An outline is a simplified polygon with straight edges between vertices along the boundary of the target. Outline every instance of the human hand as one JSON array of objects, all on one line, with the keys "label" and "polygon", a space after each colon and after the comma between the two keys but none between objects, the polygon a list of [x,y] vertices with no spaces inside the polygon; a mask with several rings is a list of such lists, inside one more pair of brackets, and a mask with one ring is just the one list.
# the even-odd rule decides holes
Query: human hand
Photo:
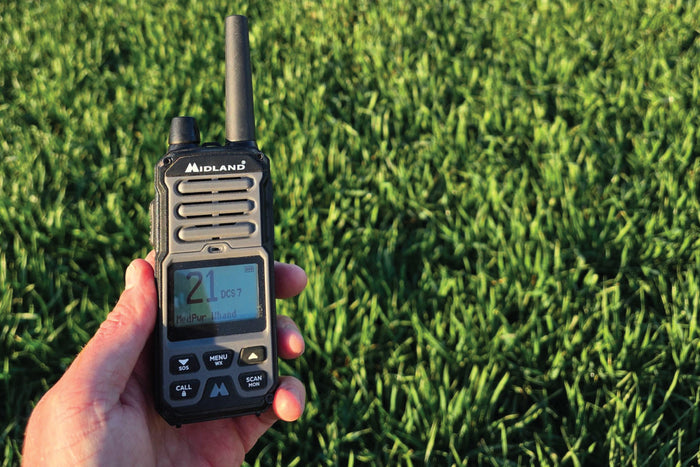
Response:
[{"label": "human hand", "polygon": [[[305,404],[305,388],[297,378],[282,375],[271,409],[261,414],[186,425],[178,429],[167,424],[155,411],[152,396],[152,352],[150,340],[157,314],[157,296],[153,275],[154,255],[151,251],[146,260],[134,260],[126,271],[126,287],[114,309],[62,377],[42,398],[34,409],[27,426],[23,451],[23,465],[130,465],[239,465],[260,436],[278,420],[293,421],[300,417]],[[290,318],[280,315],[277,319],[278,355],[284,359],[296,358],[304,352],[305,344],[298,328]],[[275,267],[275,286],[278,299],[290,297],[302,292],[308,278],[300,267],[276,262]]]}]

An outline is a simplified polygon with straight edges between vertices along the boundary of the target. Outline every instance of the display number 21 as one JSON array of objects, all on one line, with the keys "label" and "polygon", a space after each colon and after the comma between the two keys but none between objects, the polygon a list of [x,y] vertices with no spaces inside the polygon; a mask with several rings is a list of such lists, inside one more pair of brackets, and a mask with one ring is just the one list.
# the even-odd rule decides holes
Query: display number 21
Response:
[{"label": "display number 21", "polygon": [[[201,298],[193,298],[193,296],[198,289],[201,285],[203,280],[202,274],[197,271],[192,271],[187,274],[187,278],[188,280],[194,276],[197,280],[191,290],[187,296],[187,304],[195,304],[202,303],[204,300]],[[208,302],[213,302],[217,300],[214,290],[214,274],[212,269],[205,275],[209,280],[209,287],[210,291],[209,296],[206,300]]]}]

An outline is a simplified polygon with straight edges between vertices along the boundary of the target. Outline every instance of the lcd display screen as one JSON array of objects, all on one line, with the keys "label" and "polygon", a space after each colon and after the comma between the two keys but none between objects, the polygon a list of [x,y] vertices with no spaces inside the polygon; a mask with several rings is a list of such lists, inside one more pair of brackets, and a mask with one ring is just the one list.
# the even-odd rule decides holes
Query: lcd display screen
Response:
[{"label": "lcd display screen", "polygon": [[229,264],[206,267],[178,268],[172,271],[172,325],[179,328],[205,325],[213,325],[261,318],[263,314],[258,286],[258,263]]}]

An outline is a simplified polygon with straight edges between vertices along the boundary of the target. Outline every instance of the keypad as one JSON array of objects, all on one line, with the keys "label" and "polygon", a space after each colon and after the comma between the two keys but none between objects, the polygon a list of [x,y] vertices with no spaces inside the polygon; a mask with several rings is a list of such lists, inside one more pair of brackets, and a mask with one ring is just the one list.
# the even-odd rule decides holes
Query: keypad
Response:
[{"label": "keypad", "polygon": [[[259,365],[267,360],[267,348],[263,346],[253,346],[240,349],[240,352],[229,349],[217,349],[196,354],[192,353],[176,355],[169,359],[169,370],[172,375],[181,376],[190,375],[190,379],[183,379],[172,382],[169,387],[170,400],[175,401],[181,401],[197,399],[200,403],[224,403],[228,399],[245,396],[247,392],[257,391],[266,388],[268,383],[268,373],[264,370],[256,369],[255,365]],[[200,359],[205,370],[201,372]],[[223,371],[233,366],[233,370]],[[246,367],[252,371],[243,371]],[[204,388],[200,391],[202,384]],[[238,385],[235,384],[237,378]]]}]

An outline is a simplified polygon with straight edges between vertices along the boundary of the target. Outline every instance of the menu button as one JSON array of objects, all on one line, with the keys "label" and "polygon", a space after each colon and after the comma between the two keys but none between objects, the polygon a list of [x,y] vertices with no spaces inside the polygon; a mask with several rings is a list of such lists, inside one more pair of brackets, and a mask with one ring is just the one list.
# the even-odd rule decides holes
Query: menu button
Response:
[{"label": "menu button", "polygon": [[206,367],[210,370],[220,369],[224,369],[230,367],[233,361],[234,351],[227,349],[223,349],[225,350],[220,350],[208,352],[203,355],[203,359]]}]

